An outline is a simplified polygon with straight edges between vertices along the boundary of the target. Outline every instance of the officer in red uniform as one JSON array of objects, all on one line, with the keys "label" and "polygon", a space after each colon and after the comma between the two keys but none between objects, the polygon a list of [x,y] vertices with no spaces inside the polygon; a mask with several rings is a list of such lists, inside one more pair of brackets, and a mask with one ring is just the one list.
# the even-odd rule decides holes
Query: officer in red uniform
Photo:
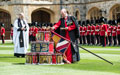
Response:
[{"label": "officer in red uniform", "polygon": [[117,22],[118,23],[117,28],[117,34],[118,44],[120,47],[120,19],[118,19]]},{"label": "officer in red uniform", "polygon": [[117,21],[115,20],[113,20],[113,26],[114,24],[112,32],[113,41],[113,45],[116,46],[117,44],[117,28],[116,24],[117,26]]},{"label": "officer in red uniform", "polygon": [[112,44],[112,29],[113,31],[112,21],[110,19],[108,22],[109,25],[108,30],[108,38],[109,46],[113,45]]},{"label": "officer in red uniform", "polygon": [[34,22],[33,25],[34,25],[33,28],[32,37],[33,35],[32,41],[36,41],[36,35],[38,31],[38,28],[35,26],[37,26],[37,22]]},{"label": "officer in red uniform", "polygon": [[[11,40],[13,40],[13,24],[11,24],[11,31],[10,36]],[[13,43],[14,42],[12,42],[12,43]]]},{"label": "officer in red uniform", "polygon": [[112,44],[112,32],[113,28],[112,25],[112,21],[110,19],[108,22],[109,25],[108,30],[108,38],[109,46],[113,45]]},{"label": "officer in red uniform", "polygon": [[106,46],[106,42],[107,32],[107,25],[105,24],[107,19],[106,19],[103,17],[100,18],[101,23],[100,30],[100,38],[101,44],[104,48]]},{"label": "officer in red uniform", "polygon": [[83,28],[80,22],[79,21],[79,26],[80,36],[79,41],[80,39],[80,44],[82,44],[82,35],[83,37],[82,32]]},{"label": "officer in red uniform", "polygon": [[2,44],[6,43],[5,42],[4,40],[5,34],[5,30],[4,25],[5,24],[1,23],[1,34]]},{"label": "officer in red uniform", "polygon": [[88,19],[86,23],[87,23],[87,34],[86,32],[87,38],[87,44],[90,45],[91,41],[91,30],[90,21]]},{"label": "officer in red uniform", "polygon": [[96,20],[95,32],[96,44],[97,45],[101,44],[100,43],[100,37],[99,30],[100,32],[99,20]]},{"label": "officer in red uniform", "polygon": [[29,29],[29,42],[33,41],[32,40],[32,31],[33,27],[32,29],[32,24],[28,23],[30,24],[28,24],[30,28]]},{"label": "officer in red uniform", "polygon": [[41,31],[42,27],[42,26],[41,22],[39,25],[38,23],[38,32]]},{"label": "officer in red uniform", "polygon": [[83,28],[82,32],[83,38],[83,43],[85,46],[86,42],[86,33],[87,29],[85,25],[83,23]]},{"label": "officer in red uniform", "polygon": [[94,20],[91,20],[91,44],[94,45],[95,45],[95,31]]}]

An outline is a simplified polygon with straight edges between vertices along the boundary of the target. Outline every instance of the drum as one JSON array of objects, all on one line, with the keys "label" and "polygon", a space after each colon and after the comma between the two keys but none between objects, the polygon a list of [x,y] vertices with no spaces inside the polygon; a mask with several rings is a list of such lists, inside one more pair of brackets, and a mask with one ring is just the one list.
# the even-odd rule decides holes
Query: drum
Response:
[{"label": "drum", "polygon": [[26,56],[26,64],[32,64],[32,53],[27,53]]},{"label": "drum", "polygon": [[52,64],[62,64],[63,63],[63,59],[62,54],[53,54],[52,57]]},{"label": "drum", "polygon": [[38,33],[36,35],[36,41],[50,41],[51,39],[51,32],[49,31],[38,31]]},{"label": "drum", "polygon": [[42,53],[44,54],[40,53],[39,54],[39,64],[52,64],[52,58],[51,54],[46,54]]},{"label": "drum", "polygon": [[39,60],[38,53],[34,52],[36,53],[32,53],[32,64],[38,64],[38,58]]},{"label": "drum", "polygon": [[54,53],[54,43],[52,42],[45,42],[41,41],[39,42],[31,42],[31,52],[35,52],[48,53]]},{"label": "drum", "polygon": [[63,63],[63,59],[62,54],[56,54],[56,60],[57,64],[62,64]]},{"label": "drum", "polygon": [[27,53],[26,56],[26,64],[38,64],[38,54],[36,53],[34,53],[30,52],[32,53]]}]

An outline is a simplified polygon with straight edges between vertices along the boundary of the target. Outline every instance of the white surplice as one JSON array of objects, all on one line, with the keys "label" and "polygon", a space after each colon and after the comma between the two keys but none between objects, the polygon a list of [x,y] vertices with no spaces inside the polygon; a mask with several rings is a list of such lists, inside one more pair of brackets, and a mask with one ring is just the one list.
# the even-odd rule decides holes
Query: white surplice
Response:
[{"label": "white surplice", "polygon": [[[23,20],[21,20],[22,27],[25,27],[25,25],[27,30],[25,31],[23,31],[23,37],[24,43],[24,47],[20,47],[19,41],[20,31],[16,31],[21,27],[18,27],[18,19],[16,19],[14,23],[13,33],[13,37],[14,49],[14,53],[21,54],[26,54],[27,50],[29,47],[29,27],[27,22],[26,21],[25,19],[23,23]],[[25,23],[25,24],[24,25],[24,23]]]}]

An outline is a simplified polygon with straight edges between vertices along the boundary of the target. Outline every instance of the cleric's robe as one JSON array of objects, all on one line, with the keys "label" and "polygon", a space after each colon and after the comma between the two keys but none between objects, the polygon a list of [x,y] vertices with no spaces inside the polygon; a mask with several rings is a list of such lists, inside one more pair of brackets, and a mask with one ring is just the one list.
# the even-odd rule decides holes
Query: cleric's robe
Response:
[{"label": "cleric's robe", "polygon": [[[13,37],[14,49],[14,54],[15,56],[18,55],[26,54],[27,50],[29,46],[29,28],[28,23],[24,20],[16,19],[14,23],[13,33]],[[26,29],[25,31],[21,30],[22,26],[23,28],[27,28]],[[22,39],[23,40],[20,39],[21,37]],[[19,24],[20,22],[20,26]],[[21,42],[22,42],[22,43],[21,44]]]}]

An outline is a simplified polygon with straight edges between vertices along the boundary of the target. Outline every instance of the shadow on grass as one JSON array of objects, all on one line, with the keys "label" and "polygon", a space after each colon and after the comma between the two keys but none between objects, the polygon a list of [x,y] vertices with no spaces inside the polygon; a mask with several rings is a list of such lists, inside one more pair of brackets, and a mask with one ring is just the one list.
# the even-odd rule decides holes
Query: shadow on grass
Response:
[{"label": "shadow on grass", "polygon": [[15,58],[17,57],[9,56],[0,56],[0,58]]},{"label": "shadow on grass", "polygon": [[27,65],[24,63],[11,63],[14,65]]}]

